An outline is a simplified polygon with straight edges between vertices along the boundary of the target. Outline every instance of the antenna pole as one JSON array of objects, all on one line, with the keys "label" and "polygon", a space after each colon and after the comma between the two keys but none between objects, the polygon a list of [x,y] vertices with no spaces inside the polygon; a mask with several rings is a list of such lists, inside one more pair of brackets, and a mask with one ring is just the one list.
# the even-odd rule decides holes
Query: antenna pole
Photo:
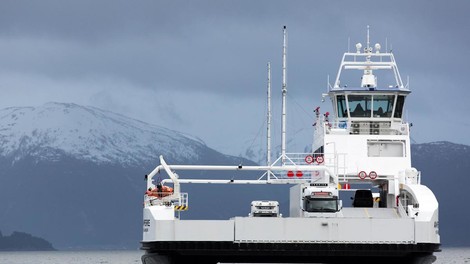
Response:
[{"label": "antenna pole", "polygon": [[270,62],[268,62],[267,67],[268,74],[267,79],[267,167],[271,166],[271,66]]},{"label": "antenna pole", "polygon": [[281,123],[282,121],[281,128],[281,153],[282,165],[285,165],[286,155],[286,97],[287,93],[286,74],[286,40],[287,30],[285,25],[283,28],[283,44],[282,65],[282,118]]},{"label": "antenna pole", "polygon": [[330,77],[328,73],[327,78],[327,90],[326,88],[327,92],[329,92],[330,86]]},{"label": "antenna pole", "polygon": [[367,29],[367,48],[369,51],[370,45],[370,35],[369,33],[370,29],[369,31],[370,28],[368,24]]}]

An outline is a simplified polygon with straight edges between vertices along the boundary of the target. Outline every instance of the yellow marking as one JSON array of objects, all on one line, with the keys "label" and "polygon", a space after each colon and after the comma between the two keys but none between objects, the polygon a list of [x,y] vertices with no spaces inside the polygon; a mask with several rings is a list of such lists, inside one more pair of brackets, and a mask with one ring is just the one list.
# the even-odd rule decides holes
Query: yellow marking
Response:
[{"label": "yellow marking", "polygon": [[368,212],[367,208],[364,208],[364,210],[368,218],[372,218],[371,217]]},{"label": "yellow marking", "polygon": [[179,211],[181,211],[188,210],[188,206],[176,206],[175,205],[174,210]]},{"label": "yellow marking", "polygon": [[392,211],[394,211],[398,219],[399,218],[401,217],[399,216],[397,208],[396,208]]}]

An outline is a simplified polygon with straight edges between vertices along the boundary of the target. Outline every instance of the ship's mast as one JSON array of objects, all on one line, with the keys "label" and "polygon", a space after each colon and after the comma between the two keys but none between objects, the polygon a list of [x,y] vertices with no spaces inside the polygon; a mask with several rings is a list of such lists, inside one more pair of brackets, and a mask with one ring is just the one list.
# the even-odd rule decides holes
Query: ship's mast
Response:
[{"label": "ship's mast", "polygon": [[287,93],[286,74],[286,46],[287,30],[285,25],[283,28],[283,45],[282,66],[282,118],[281,123],[282,121],[281,128],[281,153],[282,165],[285,165],[286,153],[286,97]]},{"label": "ship's mast", "polygon": [[367,25],[367,49],[369,52],[370,44],[370,27],[371,26]]},{"label": "ship's mast", "polygon": [[268,62],[267,67],[267,116],[267,166],[271,166],[271,66],[270,62]]}]

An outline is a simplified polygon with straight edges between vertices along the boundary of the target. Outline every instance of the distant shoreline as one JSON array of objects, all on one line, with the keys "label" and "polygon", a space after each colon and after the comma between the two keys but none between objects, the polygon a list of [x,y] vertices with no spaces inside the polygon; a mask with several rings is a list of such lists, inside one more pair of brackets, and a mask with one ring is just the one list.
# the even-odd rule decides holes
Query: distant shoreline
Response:
[{"label": "distant shoreline", "polygon": [[42,238],[33,236],[27,233],[14,231],[10,236],[4,236],[0,231],[0,251],[4,252],[5,251],[57,251],[50,242]]}]

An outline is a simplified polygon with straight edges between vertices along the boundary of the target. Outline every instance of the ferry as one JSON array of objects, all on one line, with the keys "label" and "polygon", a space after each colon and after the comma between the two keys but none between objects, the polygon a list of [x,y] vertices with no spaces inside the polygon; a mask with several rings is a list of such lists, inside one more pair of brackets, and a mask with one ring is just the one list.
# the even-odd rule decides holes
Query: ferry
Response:
[{"label": "ferry", "polygon": [[[142,260],[142,264],[217,263],[400,263],[425,264],[432,263],[437,259],[432,253],[440,251],[438,202],[432,191],[421,183],[422,175],[411,163],[410,126],[404,118],[405,101],[410,92],[409,85],[403,84],[393,52],[382,49],[380,44],[371,45],[368,28],[366,44],[357,43],[353,52],[344,52],[334,84],[328,84],[327,93],[322,94],[323,99],[328,97],[332,104],[332,113],[324,112],[317,106],[314,117],[312,153],[286,153],[286,26],[283,30],[281,153],[278,159],[271,163],[270,130],[271,112],[270,108],[271,72],[268,63],[268,117],[267,164],[263,166],[248,166],[180,165],[168,164],[160,155],[160,164],[147,175],[147,191],[144,197],[143,220],[143,237],[141,249],[145,250]],[[180,218],[180,214],[189,209],[189,194],[182,191],[181,184],[265,184],[267,188],[275,184],[289,184],[289,216],[281,216],[278,201],[255,200],[250,204],[251,212],[245,216],[237,216],[222,220],[186,220]],[[261,177],[244,180],[180,178],[176,172],[185,170],[196,171],[258,171]],[[155,175],[164,176],[164,180],[157,180]]]}]

